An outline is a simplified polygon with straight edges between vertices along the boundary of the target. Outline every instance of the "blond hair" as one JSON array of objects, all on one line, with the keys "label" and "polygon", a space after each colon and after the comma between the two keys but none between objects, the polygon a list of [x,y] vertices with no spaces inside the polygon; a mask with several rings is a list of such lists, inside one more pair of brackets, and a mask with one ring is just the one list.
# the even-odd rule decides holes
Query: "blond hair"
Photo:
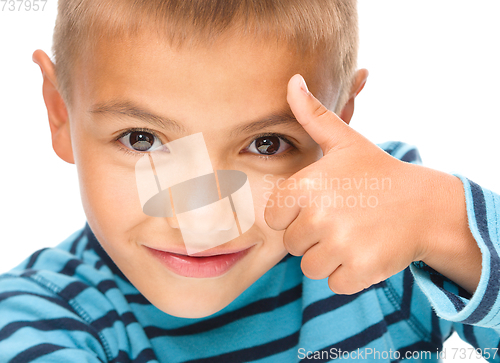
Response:
[{"label": "blond hair", "polygon": [[220,36],[230,29],[237,29],[242,36],[250,34],[276,40],[293,48],[302,56],[323,57],[328,64],[322,64],[331,72],[330,80],[338,91],[335,112],[339,112],[348,100],[356,68],[358,41],[358,34],[356,0],[115,0],[111,1],[97,0],[59,0],[57,18],[54,33],[52,50],[54,57],[58,89],[67,104],[71,104],[71,75],[78,63],[90,55],[99,40],[136,35],[145,29],[153,29],[173,46],[177,47],[203,45],[208,46]]}]

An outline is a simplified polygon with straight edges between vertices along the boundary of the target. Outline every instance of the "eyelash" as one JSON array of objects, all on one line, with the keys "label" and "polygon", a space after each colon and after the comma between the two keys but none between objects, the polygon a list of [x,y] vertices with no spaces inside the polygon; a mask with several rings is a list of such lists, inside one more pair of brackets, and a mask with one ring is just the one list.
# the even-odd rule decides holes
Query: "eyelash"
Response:
[{"label": "eyelash", "polygon": [[289,140],[288,138],[281,134],[277,133],[264,133],[253,136],[251,141],[247,148],[257,139],[263,137],[268,137],[270,136],[277,137],[282,140],[289,144],[289,145],[293,148],[288,151],[275,155],[261,155],[252,153],[248,153],[253,156],[266,161],[275,160],[290,156],[292,154],[298,150],[294,143]]},{"label": "eyelash", "polygon": [[[289,144],[292,148],[291,150],[277,155],[261,155],[250,153],[253,156],[266,161],[280,159],[288,156],[296,151],[297,151],[297,147],[287,138],[284,135],[276,133],[263,133],[257,135],[253,137],[251,143],[247,147],[247,148],[257,139],[262,137],[266,137],[272,136],[277,137],[282,140]],[[151,134],[158,139],[161,140],[157,133],[152,130],[144,128],[131,128],[133,129],[128,129],[122,133],[114,139],[115,142],[133,132],[145,132]],[[133,151],[128,148],[124,146],[120,146],[119,149],[129,156],[135,157],[143,155],[148,152],[141,152]]]},{"label": "eyelash", "polygon": [[[157,133],[152,130],[145,128],[133,128],[127,130],[122,133],[117,137],[115,139],[116,142],[119,142],[118,140],[129,134],[133,132],[143,132],[151,134],[159,140],[161,140],[161,139]],[[120,142],[121,145],[120,144],[119,150],[123,151],[127,156],[137,157],[140,156],[147,154],[147,152],[140,152],[134,151],[126,147]]]}]

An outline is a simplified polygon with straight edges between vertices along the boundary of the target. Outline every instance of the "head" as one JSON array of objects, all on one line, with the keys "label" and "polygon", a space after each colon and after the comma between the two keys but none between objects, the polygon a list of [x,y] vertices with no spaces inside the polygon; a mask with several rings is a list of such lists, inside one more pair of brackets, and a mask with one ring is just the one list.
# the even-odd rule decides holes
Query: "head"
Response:
[{"label": "head", "polygon": [[[83,206],[90,226],[104,249],[127,277],[152,304],[172,316],[197,318],[210,315],[224,308],[287,254],[283,244],[283,231],[270,230],[263,217],[271,186],[322,157],[322,151],[294,118],[286,99],[288,81],[296,72],[304,76],[312,93],[346,122],[350,122],[354,107],[354,99],[363,87],[367,76],[366,70],[356,70],[357,40],[357,18],[355,1],[333,0],[262,0],[254,1],[154,0],[138,2],[126,1],[60,0],[54,39],[54,63],[44,52],[37,50],[32,57],[43,73],[43,94],[48,113],[53,147],[58,157],[77,166]],[[150,142],[151,147],[202,132],[214,170],[239,170],[246,173],[251,187],[255,212],[255,223],[246,233],[216,248],[228,251],[248,249],[246,255],[223,274],[215,277],[182,277],[166,267],[150,253],[149,248],[178,251],[185,249],[176,218],[149,217],[141,211],[133,167],[148,148],[137,148],[134,129],[139,129],[141,140]]]}]

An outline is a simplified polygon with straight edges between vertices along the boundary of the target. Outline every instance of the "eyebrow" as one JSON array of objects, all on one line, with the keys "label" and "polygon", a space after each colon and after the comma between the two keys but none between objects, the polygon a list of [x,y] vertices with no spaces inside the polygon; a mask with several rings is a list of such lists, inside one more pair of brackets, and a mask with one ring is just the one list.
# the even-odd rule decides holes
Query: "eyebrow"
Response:
[{"label": "eyebrow", "polygon": [[301,130],[302,127],[295,117],[291,111],[283,111],[278,113],[274,113],[260,120],[250,122],[242,125],[235,128],[230,132],[230,136],[234,137],[241,134],[248,134],[260,131],[267,128],[280,125],[284,128]]},{"label": "eyebrow", "polygon": [[[138,106],[131,101],[114,100],[96,104],[91,108],[90,112],[96,114],[109,114],[122,115],[138,119],[142,121],[161,128],[168,129],[181,133],[187,132],[186,128],[176,121],[168,118],[157,115]],[[243,124],[232,129],[229,136],[232,137],[242,134],[247,134],[260,131],[263,129],[280,125],[287,128],[302,129],[302,127],[290,110],[283,111],[271,114],[261,119]]]},{"label": "eyebrow", "polygon": [[91,108],[90,113],[99,114],[107,114],[122,115],[138,119],[155,126],[180,132],[186,132],[186,129],[182,125],[175,121],[152,113],[139,107],[128,101],[111,100],[113,101],[98,103]]}]

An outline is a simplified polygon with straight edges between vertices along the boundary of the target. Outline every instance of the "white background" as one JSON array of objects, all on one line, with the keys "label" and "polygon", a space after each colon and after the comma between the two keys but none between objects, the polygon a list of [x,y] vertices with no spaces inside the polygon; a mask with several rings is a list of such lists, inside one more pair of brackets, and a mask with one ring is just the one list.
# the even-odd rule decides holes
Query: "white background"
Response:
[{"label": "white background", "polygon": [[[437,1],[359,0],[361,46],[358,65],[371,71],[368,82],[357,100],[352,126],[375,143],[391,140],[399,140],[417,145],[425,165],[442,171],[461,173],[484,187],[500,193],[498,106],[499,102],[500,60],[500,2],[493,0],[472,1],[442,0]],[[49,128],[41,92],[42,78],[38,66],[31,61],[32,52],[39,47],[50,55],[52,32],[56,14],[56,0],[49,0],[44,11],[0,11],[0,85],[2,168],[0,181],[2,190],[0,227],[3,233],[0,245],[0,272],[9,270],[37,249],[57,244],[84,225],[85,217],[81,204],[75,166],[60,160],[52,149]],[[455,335],[444,345],[448,349],[446,362],[452,362],[453,347],[468,347]]]}]

